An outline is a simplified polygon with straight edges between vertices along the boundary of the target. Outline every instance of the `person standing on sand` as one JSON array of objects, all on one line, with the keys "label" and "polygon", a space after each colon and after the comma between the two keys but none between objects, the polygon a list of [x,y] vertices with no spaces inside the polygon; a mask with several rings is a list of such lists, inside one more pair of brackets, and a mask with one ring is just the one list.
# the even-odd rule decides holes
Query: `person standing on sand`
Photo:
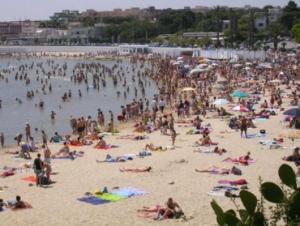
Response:
[{"label": "person standing on sand", "polygon": [[175,142],[177,134],[175,130],[176,129],[172,129],[171,132],[172,146],[176,145],[175,144]]},{"label": "person standing on sand", "polygon": [[244,131],[245,135],[245,138],[247,138],[247,134],[248,122],[246,117],[242,116],[241,121],[240,129],[241,133],[241,138],[243,134]]},{"label": "person standing on sand", "polygon": [[31,136],[31,128],[29,123],[27,122],[26,121],[25,130],[26,142],[28,142]]},{"label": "person standing on sand", "polygon": [[37,154],[37,158],[34,161],[33,166],[34,172],[36,175],[36,186],[42,185],[41,182],[42,171],[43,167],[43,163],[40,157],[41,157],[41,154]]},{"label": "person standing on sand", "polygon": [[4,134],[2,131],[0,135],[0,141],[2,149],[4,146],[5,141]]}]

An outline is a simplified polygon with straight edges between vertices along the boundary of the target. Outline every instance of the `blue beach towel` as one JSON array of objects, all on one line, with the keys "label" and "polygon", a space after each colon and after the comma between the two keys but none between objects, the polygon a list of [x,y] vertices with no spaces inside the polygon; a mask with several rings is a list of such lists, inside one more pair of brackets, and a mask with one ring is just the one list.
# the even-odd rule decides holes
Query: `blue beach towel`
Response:
[{"label": "blue beach towel", "polygon": [[140,189],[129,187],[123,187],[125,188],[121,188],[113,190],[111,193],[117,195],[129,198],[130,197],[142,195],[146,194],[148,193]]},{"label": "blue beach towel", "polygon": [[103,200],[93,196],[87,196],[85,197],[80,198],[77,200],[83,202],[93,205],[100,205],[105,204],[111,202],[107,200]]},{"label": "blue beach towel", "polygon": [[247,134],[247,137],[245,137],[245,135],[242,136],[243,138],[252,139],[256,138],[257,135],[255,134]]}]

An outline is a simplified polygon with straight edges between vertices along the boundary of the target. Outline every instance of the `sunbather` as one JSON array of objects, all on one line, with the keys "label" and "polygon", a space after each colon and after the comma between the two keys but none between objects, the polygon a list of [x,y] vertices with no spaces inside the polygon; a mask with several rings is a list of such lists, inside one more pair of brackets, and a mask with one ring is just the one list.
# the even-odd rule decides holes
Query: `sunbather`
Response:
[{"label": "sunbather", "polygon": [[300,148],[298,147],[297,146],[294,150],[292,155],[282,158],[284,159],[282,160],[289,161],[295,162],[295,163],[298,167],[300,164],[300,152],[299,154]]},{"label": "sunbather", "polygon": [[106,148],[107,146],[106,142],[103,140],[103,136],[100,136],[99,139],[98,143],[95,145],[95,148],[101,149],[102,148]]},{"label": "sunbather", "polygon": [[181,208],[177,202],[173,201],[173,199],[171,198],[169,198],[166,203],[166,207],[165,211],[161,213],[163,218],[163,219],[174,218],[178,218],[184,214]]},{"label": "sunbather", "polygon": [[153,169],[152,168],[150,165],[149,167],[141,168],[143,169],[137,168],[132,168],[134,169],[126,168],[120,168],[119,170],[122,172],[133,172],[137,173],[144,172],[149,172]]},{"label": "sunbather", "polygon": [[32,208],[32,206],[28,203],[24,201],[22,201],[20,196],[16,196],[16,200],[11,202],[9,202],[7,203],[7,207],[13,210],[23,209],[28,208]]},{"label": "sunbather", "polygon": [[198,141],[196,141],[196,145],[203,146],[217,145],[217,143],[213,142],[212,141],[209,135],[205,133],[204,135],[203,133],[203,137],[199,139],[199,143]]},{"label": "sunbather", "polygon": [[220,168],[214,166],[206,170],[203,170],[195,169],[196,172],[203,173],[217,174],[222,175],[226,175],[230,174],[230,169]]},{"label": "sunbather", "polygon": [[146,144],[145,149],[145,150],[156,151],[164,151],[167,149],[163,148],[161,147],[163,146],[156,146],[152,143],[148,144]]},{"label": "sunbather", "polygon": [[73,154],[74,153],[70,152],[70,149],[67,143],[68,142],[64,142],[64,144],[62,145],[64,145],[56,154],[52,155],[52,158],[59,157],[69,157],[73,158]]}]

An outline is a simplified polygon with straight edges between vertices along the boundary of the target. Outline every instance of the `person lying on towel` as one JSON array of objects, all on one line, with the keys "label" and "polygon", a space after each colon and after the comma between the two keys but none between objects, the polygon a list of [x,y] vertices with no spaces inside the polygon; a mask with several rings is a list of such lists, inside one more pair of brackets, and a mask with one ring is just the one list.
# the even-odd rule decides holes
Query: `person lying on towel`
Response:
[{"label": "person lying on towel", "polygon": [[52,158],[59,157],[68,157],[72,158],[74,157],[72,152],[70,152],[70,149],[66,141],[65,143],[64,141],[63,146],[56,154],[52,155]]},{"label": "person lying on towel", "polygon": [[24,209],[28,208],[32,208],[32,206],[28,203],[24,201],[22,201],[20,196],[16,196],[16,200],[15,201],[11,201],[7,203],[7,207],[11,209],[12,210]]},{"label": "person lying on towel", "polygon": [[152,168],[150,165],[149,167],[141,168],[124,168],[124,167],[119,169],[121,173],[122,172],[132,172],[136,173],[145,172],[149,172],[153,169]]},{"label": "person lying on towel", "polygon": [[104,139],[103,140],[103,136],[100,136],[98,142],[95,147],[96,148],[101,149],[102,148],[106,148],[107,146],[107,145]]}]

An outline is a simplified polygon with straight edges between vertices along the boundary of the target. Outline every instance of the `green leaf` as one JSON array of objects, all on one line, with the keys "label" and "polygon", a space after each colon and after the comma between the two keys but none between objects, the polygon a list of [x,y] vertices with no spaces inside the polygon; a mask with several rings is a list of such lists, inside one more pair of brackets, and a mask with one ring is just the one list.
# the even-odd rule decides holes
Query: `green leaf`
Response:
[{"label": "green leaf", "polygon": [[222,226],[225,225],[224,217],[224,213],[222,209],[217,203],[214,199],[211,203],[211,207],[212,207],[217,217],[217,220],[218,224]]},{"label": "green leaf", "polygon": [[270,202],[277,203],[282,203],[284,198],[284,194],[280,187],[277,185],[271,182],[264,182],[261,187],[261,191],[265,199]]},{"label": "green leaf", "polygon": [[283,184],[284,184],[295,190],[297,190],[296,176],[294,171],[289,165],[285,164],[284,164],[280,166],[279,171],[279,176]]},{"label": "green leaf", "polygon": [[257,204],[257,199],[255,195],[248,191],[244,190],[243,189],[240,193],[240,197],[242,202],[246,209],[249,215],[253,215],[255,211]]},{"label": "green leaf", "polygon": [[217,203],[214,199],[211,203],[211,207],[212,207],[214,211],[217,216],[220,215],[222,215],[224,213],[222,209]]},{"label": "green leaf", "polygon": [[300,191],[297,191],[293,193],[290,198],[290,204],[289,208],[290,217],[295,218],[296,218],[296,216],[300,217]]},{"label": "green leaf", "polygon": [[228,210],[224,213],[229,213],[235,216],[236,216],[236,214],[234,210],[230,209],[231,210]]},{"label": "green leaf", "polygon": [[256,212],[253,217],[253,222],[255,226],[264,226],[265,224],[265,219],[264,215],[260,212]]},{"label": "green leaf", "polygon": [[241,221],[234,215],[230,212],[226,212],[225,214],[224,212],[224,220],[226,224],[226,225],[231,226],[237,226],[241,224]]},{"label": "green leaf", "polygon": [[240,209],[239,212],[240,217],[242,222],[245,223],[247,220],[248,216],[249,216],[247,211],[243,209]]}]

